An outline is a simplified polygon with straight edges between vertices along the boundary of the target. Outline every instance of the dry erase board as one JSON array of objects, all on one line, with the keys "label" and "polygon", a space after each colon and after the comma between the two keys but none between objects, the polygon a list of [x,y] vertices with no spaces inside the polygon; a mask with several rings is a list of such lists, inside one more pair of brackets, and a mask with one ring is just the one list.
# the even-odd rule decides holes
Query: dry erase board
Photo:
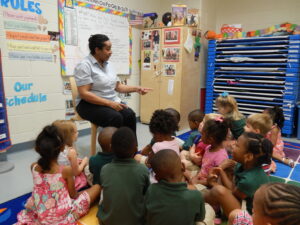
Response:
[{"label": "dry erase board", "polygon": [[85,57],[89,54],[88,41],[89,37],[94,34],[103,34],[107,35],[112,43],[112,55],[109,61],[113,64],[117,74],[130,74],[130,34],[129,25],[127,17],[127,14],[116,11],[103,8],[99,6],[78,1],[70,1],[60,0],[59,11],[60,36],[61,54],[62,75],[73,75],[75,66]]}]

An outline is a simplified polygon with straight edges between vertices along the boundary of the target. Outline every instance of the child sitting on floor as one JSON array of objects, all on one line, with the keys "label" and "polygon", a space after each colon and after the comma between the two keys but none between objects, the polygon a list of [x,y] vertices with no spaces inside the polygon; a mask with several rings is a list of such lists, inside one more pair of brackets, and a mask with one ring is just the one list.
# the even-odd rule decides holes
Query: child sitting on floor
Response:
[{"label": "child sitting on floor", "polygon": [[[247,209],[249,213],[252,213],[252,202],[255,191],[262,185],[269,182],[269,178],[263,170],[261,166],[264,162],[269,162],[272,154],[273,144],[267,139],[258,134],[244,132],[238,139],[233,151],[233,159],[237,162],[234,167],[234,176],[232,180],[225,172],[226,167],[218,167],[211,170],[209,175],[208,182],[212,189],[211,189],[205,193],[205,201],[213,206],[221,206],[226,216],[228,217],[231,211],[235,209]],[[242,200],[246,200],[246,208],[244,205]]]},{"label": "child sitting on floor", "polygon": [[58,161],[59,165],[71,166],[73,173],[75,177],[75,184],[76,190],[79,190],[87,185],[87,178],[85,174],[84,173],[84,168],[87,166],[88,162],[88,158],[86,157],[82,158],[84,159],[79,159],[77,156],[78,154],[75,148],[75,142],[77,141],[78,133],[76,125],[73,121],[69,120],[57,120],[53,122],[53,125],[57,127],[63,138],[63,140],[65,144],[64,150],[59,154]]},{"label": "child sitting on floor", "polygon": [[229,119],[230,123],[230,129],[234,139],[237,139],[244,131],[245,121],[245,117],[239,112],[237,103],[234,97],[230,96],[227,92],[223,92],[216,100],[216,107],[218,108],[218,112],[224,116],[224,118]]},{"label": "child sitting on floor", "polygon": [[282,183],[271,183],[262,186],[257,190],[254,196],[253,205],[253,213],[252,218],[247,211],[235,210],[231,212],[229,218],[228,225],[277,225],[281,224],[290,225],[300,225],[300,216],[299,218],[300,210],[299,204],[300,200],[300,187],[294,185]]},{"label": "child sitting on floor", "polygon": [[[185,166],[186,170],[193,171],[199,171],[200,167],[202,163],[202,159],[205,152],[205,150],[208,145],[203,142],[200,135],[199,137],[194,140],[194,142],[189,151],[181,151],[180,155],[182,162]],[[201,135],[203,127],[206,121],[220,117],[220,114],[211,113],[205,115],[201,123],[199,124],[198,129],[198,130]]]},{"label": "child sitting on floor", "polygon": [[146,210],[146,225],[153,225],[160,224],[167,225],[193,225],[197,221],[203,221],[205,216],[205,209],[203,197],[199,191],[193,190],[189,190],[186,183],[182,182],[183,178],[184,167],[181,164],[179,156],[172,150],[162,150],[154,155],[150,162],[151,166],[155,173],[155,176],[158,181],[158,183],[150,185],[147,191],[145,200]]},{"label": "child sitting on floor", "polygon": [[[269,115],[261,113],[257,113],[251,115],[247,118],[246,125],[244,128],[246,132],[251,132],[262,135],[264,137],[266,137],[267,133],[271,130],[272,125],[272,121]],[[270,158],[270,162],[267,163],[262,165],[263,168],[265,172],[269,175],[270,173],[275,171],[276,165]]]},{"label": "child sitting on floor", "polygon": [[113,134],[111,144],[112,151],[115,153],[115,158],[112,162],[107,164],[102,168],[100,176],[100,183],[103,189],[103,200],[100,204],[97,216],[99,220],[100,224],[111,225],[115,225],[119,224],[126,225],[140,225],[144,224],[144,197],[149,185],[149,173],[146,166],[138,163],[133,159],[133,157],[137,150],[136,136],[130,128],[125,127],[121,127]]},{"label": "child sitting on floor", "polygon": [[193,144],[195,140],[200,134],[198,129],[200,124],[203,120],[204,116],[204,114],[201,110],[197,109],[192,111],[188,114],[188,118],[189,126],[191,130],[189,135],[187,139],[184,143],[182,147],[182,150],[186,150],[189,151]]},{"label": "child sitting on floor", "polygon": [[135,157],[136,160],[142,163],[146,163],[148,156],[156,153],[162,149],[170,149],[174,150],[179,156],[179,144],[175,137],[173,136],[174,132],[178,129],[178,126],[172,115],[164,110],[156,110],[153,114],[151,119],[150,122],[149,128],[155,142],[151,148],[146,151],[144,150],[141,154],[137,154]]},{"label": "child sitting on floor", "polygon": [[199,172],[193,179],[193,184],[199,184],[207,186],[207,177],[210,169],[214,167],[218,167],[224,160],[228,159],[228,155],[226,150],[224,148],[223,144],[227,137],[228,129],[227,121],[220,115],[214,119],[208,120],[206,121],[202,130],[202,141],[208,145],[205,150],[202,160],[201,168]]},{"label": "child sitting on floor", "polygon": [[[291,159],[286,157],[284,151],[283,152],[284,144],[284,143],[281,136],[281,130],[284,124],[284,118],[283,111],[280,107],[276,106],[272,107],[274,108],[269,108],[265,109],[264,113],[268,114],[271,118],[273,122],[273,127],[272,125],[271,131],[268,132],[266,136],[272,143],[274,147],[273,149],[273,153],[272,158],[273,158],[291,167],[294,167],[294,161]],[[271,169],[274,173],[277,167]],[[276,165],[275,162],[274,165]]]},{"label": "child sitting on floor", "polygon": [[[172,134],[178,142],[179,144],[179,146],[181,146],[183,145],[183,141],[180,139],[176,137],[176,131],[178,131],[179,130],[180,114],[178,111],[173,108],[168,108],[164,110],[164,111],[168,113],[172,116],[174,120],[177,125],[177,127]],[[153,137],[148,145],[144,147],[141,151],[142,155],[148,155],[156,141],[155,141],[154,137]]]},{"label": "child sitting on floor", "polygon": [[89,169],[90,171],[93,175],[93,184],[100,184],[100,175],[102,167],[107,164],[111,162],[115,156],[111,149],[111,141],[112,135],[116,132],[117,128],[113,127],[106,127],[101,130],[101,131],[98,136],[98,142],[101,147],[102,151],[103,152],[98,152],[95,156],[91,156],[90,160],[89,161]]},{"label": "child sitting on floor", "polygon": [[44,128],[38,136],[35,142],[35,150],[40,156],[39,162],[31,164],[34,185],[32,194],[25,204],[25,209],[20,212],[17,217],[18,220],[17,225],[40,224],[50,225],[54,224],[67,225],[76,225],[78,219],[87,213],[91,204],[99,197],[100,191],[100,185],[95,185],[85,191],[78,193],[75,188],[72,168],[69,166],[65,166],[59,165],[57,161],[59,153],[65,148],[62,135],[55,126],[51,125]]}]

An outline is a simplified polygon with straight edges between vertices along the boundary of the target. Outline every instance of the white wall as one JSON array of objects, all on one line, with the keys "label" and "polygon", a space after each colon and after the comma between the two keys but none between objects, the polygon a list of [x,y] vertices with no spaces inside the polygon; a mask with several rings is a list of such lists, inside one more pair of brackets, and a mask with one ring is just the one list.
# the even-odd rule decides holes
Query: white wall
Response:
[{"label": "white wall", "polygon": [[222,24],[231,24],[238,23],[242,24],[244,31],[256,30],[266,28],[273,25],[288,22],[300,24],[300,1],[298,0],[233,0],[217,0],[217,18],[216,25],[218,32]]},{"label": "white wall", "polygon": [[[21,13],[21,9],[15,10],[10,6],[7,8],[0,5],[0,46],[2,53],[2,60],[4,79],[4,85],[7,99],[9,99],[15,96],[28,96],[32,93],[42,93],[47,95],[47,101],[40,103],[28,103],[23,105],[8,107],[8,116],[11,139],[13,144],[34,140],[36,136],[43,126],[52,122],[57,119],[65,119],[65,102],[66,96],[62,94],[63,85],[60,70],[60,61],[58,52],[53,53],[57,56],[56,62],[12,60],[8,58],[8,49],[7,45],[9,41],[5,39],[6,31],[3,24],[9,19],[3,17],[3,11],[9,10]],[[45,30],[39,30],[29,33],[47,34],[48,31],[58,31],[58,0],[53,0],[49,1],[35,0],[34,3],[40,3],[43,17],[49,21]],[[139,74],[140,74],[138,61],[140,57],[140,31],[133,28],[133,68],[132,75],[128,77],[128,85],[139,85]],[[149,12],[154,11],[158,6],[159,1],[131,0],[125,2],[120,0],[119,1],[111,0],[110,2],[136,10],[144,12]],[[139,117],[139,98],[138,94],[132,94],[132,98],[128,100],[128,105],[134,109]],[[18,92],[14,89],[15,82],[28,83],[34,83],[30,90]],[[13,42],[25,43],[44,44],[40,42],[24,41],[14,41]],[[89,127],[89,124],[78,124],[80,129]],[[53,41],[50,46],[58,45],[58,41]],[[30,32],[25,30],[19,32]],[[39,24],[31,23],[37,26]],[[25,0],[25,4],[29,1]]]},{"label": "white wall", "polygon": [[[9,7],[0,7],[0,33],[3,71],[4,79],[4,87],[7,99],[9,99],[15,96],[30,96],[31,93],[37,94],[42,93],[47,95],[47,101],[39,103],[29,103],[17,106],[7,106],[10,133],[13,144],[33,140],[44,125],[49,123],[58,118],[64,118],[65,109],[62,91],[62,84],[60,74],[60,70],[59,51],[53,53],[57,58],[56,62],[35,61],[17,60],[8,59],[8,48],[7,44],[10,42],[16,43],[20,43],[25,45],[30,44],[46,45],[50,44],[51,47],[58,46],[58,41],[53,41],[46,43],[32,41],[16,40],[5,40],[6,31],[4,28],[4,21],[18,21],[3,17],[3,11],[13,11],[19,14],[23,12],[20,8],[15,10],[9,4]],[[57,5],[56,1],[50,1],[36,0],[35,3],[40,3],[41,14],[48,22],[44,29],[31,32],[30,33],[45,34],[49,31],[58,31]],[[16,82],[27,83],[32,83],[30,90],[22,91],[16,91],[14,87]],[[8,31],[29,32],[24,30],[16,30],[10,29]],[[35,26],[38,26],[38,23],[30,23]],[[37,15],[35,12],[30,15]],[[25,0],[25,8],[27,8],[26,2]]]}]

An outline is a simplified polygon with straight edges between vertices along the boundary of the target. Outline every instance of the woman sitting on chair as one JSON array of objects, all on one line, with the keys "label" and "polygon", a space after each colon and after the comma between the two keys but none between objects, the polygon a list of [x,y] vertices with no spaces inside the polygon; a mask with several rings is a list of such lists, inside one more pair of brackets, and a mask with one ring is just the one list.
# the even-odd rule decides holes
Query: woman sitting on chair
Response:
[{"label": "woman sitting on chair", "polygon": [[108,61],[112,53],[111,49],[112,45],[108,37],[102,34],[91,35],[89,39],[89,44],[90,54],[81,61],[76,67],[74,73],[75,78],[78,89],[79,95],[76,102],[77,104],[76,109],[80,117],[102,127],[112,126],[117,127],[126,126],[132,129],[136,134],[136,117],[134,111],[124,104],[122,104],[120,99],[117,95],[117,92],[126,93],[136,92],[143,95],[147,93],[152,89],[135,86],[128,86],[121,83],[114,70],[110,62]]}]

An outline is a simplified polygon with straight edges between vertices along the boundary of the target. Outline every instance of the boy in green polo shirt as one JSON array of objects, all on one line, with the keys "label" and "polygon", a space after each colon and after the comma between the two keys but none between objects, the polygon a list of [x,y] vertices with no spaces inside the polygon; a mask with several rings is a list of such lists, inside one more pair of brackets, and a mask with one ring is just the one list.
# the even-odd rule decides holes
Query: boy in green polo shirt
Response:
[{"label": "boy in green polo shirt", "polygon": [[145,165],[137,163],[133,158],[133,157],[137,150],[137,144],[135,135],[131,129],[126,127],[122,127],[113,134],[111,143],[111,147],[116,156],[111,163],[107,164],[102,168],[100,176],[100,183],[103,193],[103,200],[100,204],[97,216],[101,225],[144,225],[144,197],[149,184],[149,173],[147,168]]},{"label": "boy in green polo shirt", "polygon": [[145,204],[146,208],[146,224],[149,225],[194,225],[198,221],[203,221],[205,216],[205,207],[202,195],[198,190],[189,190],[186,183],[182,182],[184,169],[181,163],[179,156],[172,150],[161,150],[153,156],[150,163],[152,168],[156,175],[155,176],[159,183],[151,184],[147,191]]},{"label": "boy in green polo shirt", "polygon": [[90,158],[89,163],[89,169],[90,171],[93,175],[93,184],[100,184],[100,173],[103,166],[111,162],[115,156],[111,149],[111,143],[112,135],[116,132],[117,128],[113,127],[105,127],[107,128],[103,128],[99,134],[98,139],[98,144],[101,146],[102,152],[99,152],[95,155]]}]

